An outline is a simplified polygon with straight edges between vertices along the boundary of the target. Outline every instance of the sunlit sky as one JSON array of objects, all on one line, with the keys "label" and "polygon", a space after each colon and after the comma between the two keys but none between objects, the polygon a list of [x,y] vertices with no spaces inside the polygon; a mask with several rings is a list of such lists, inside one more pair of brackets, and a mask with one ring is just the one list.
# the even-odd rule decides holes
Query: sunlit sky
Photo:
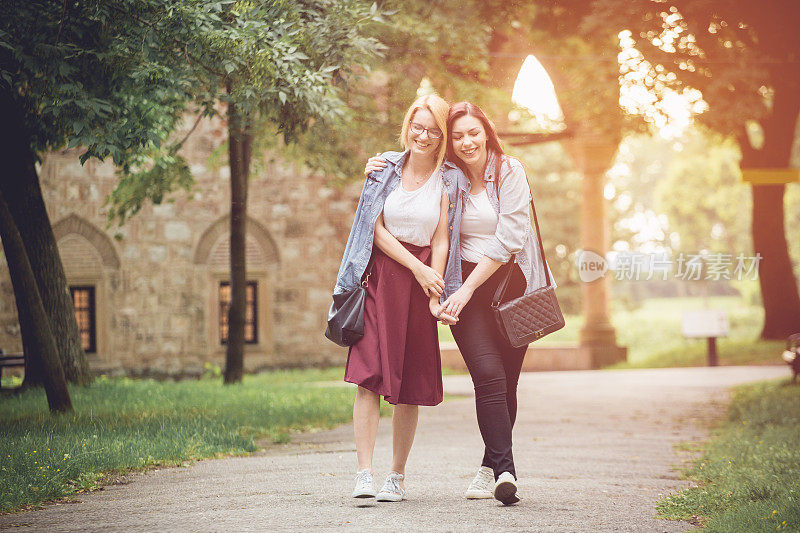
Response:
[{"label": "sunlit sky", "polygon": [[548,121],[559,122],[563,120],[563,113],[559,105],[552,81],[543,66],[533,55],[529,55],[525,60],[517,77],[512,94],[512,101],[516,104],[529,110],[534,116],[543,117]]}]

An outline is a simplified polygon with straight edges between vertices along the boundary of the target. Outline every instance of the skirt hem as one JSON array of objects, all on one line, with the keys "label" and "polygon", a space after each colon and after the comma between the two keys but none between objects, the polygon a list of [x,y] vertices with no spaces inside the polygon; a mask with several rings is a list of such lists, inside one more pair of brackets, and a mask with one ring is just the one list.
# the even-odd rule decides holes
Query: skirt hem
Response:
[{"label": "skirt hem", "polygon": [[343,381],[356,385],[376,394],[383,397],[384,400],[392,405],[407,405],[430,406],[436,406],[443,402],[443,398],[433,403],[428,400],[415,400],[399,402],[388,395],[379,391],[373,390],[373,388],[359,383],[351,378],[345,377]]}]

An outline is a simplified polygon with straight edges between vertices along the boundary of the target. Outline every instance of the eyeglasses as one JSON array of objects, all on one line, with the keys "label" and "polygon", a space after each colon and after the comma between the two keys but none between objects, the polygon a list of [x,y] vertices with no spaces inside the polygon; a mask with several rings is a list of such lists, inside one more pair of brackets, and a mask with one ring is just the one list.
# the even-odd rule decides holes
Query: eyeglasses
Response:
[{"label": "eyeglasses", "polygon": [[420,124],[411,122],[409,126],[411,132],[415,134],[419,135],[426,131],[427,131],[429,137],[433,139],[438,139],[442,137],[442,131],[438,129],[434,128],[426,128]]}]

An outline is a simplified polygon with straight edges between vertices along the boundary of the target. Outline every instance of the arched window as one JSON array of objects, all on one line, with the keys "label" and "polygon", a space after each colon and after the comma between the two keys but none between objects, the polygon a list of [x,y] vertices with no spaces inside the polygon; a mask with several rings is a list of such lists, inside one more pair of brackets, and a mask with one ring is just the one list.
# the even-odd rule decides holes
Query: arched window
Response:
[{"label": "arched window", "polygon": [[[258,222],[248,216],[246,227],[246,269],[247,289],[245,339],[248,350],[270,351],[271,347],[271,305],[273,289],[272,276],[279,257],[277,247],[269,232]],[[213,223],[202,235],[195,250],[194,262],[197,266],[206,270],[209,287],[206,309],[209,318],[208,343],[212,351],[221,351],[226,343],[228,330],[227,313],[230,301],[230,253],[229,216],[225,216]]]},{"label": "arched window", "polygon": [[110,311],[108,296],[108,273],[120,269],[120,260],[113,243],[107,235],[90,222],[72,213],[52,226],[72,298],[83,349],[90,354],[107,354],[109,349],[109,336],[108,332]]}]

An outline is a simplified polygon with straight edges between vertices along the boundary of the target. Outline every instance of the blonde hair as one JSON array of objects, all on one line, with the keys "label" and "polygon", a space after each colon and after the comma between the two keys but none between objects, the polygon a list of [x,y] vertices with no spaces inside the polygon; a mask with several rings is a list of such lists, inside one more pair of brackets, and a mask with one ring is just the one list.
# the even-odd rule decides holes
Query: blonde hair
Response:
[{"label": "blonde hair", "polygon": [[403,120],[400,137],[401,144],[405,150],[409,149],[407,141],[409,126],[414,115],[418,110],[423,109],[429,111],[433,116],[438,128],[442,131],[442,136],[439,140],[440,144],[437,155],[437,168],[441,166],[444,160],[446,152],[448,139],[447,126],[447,119],[449,111],[449,104],[442,98],[435,94],[430,94],[419,97],[415,100],[409,108]]}]

